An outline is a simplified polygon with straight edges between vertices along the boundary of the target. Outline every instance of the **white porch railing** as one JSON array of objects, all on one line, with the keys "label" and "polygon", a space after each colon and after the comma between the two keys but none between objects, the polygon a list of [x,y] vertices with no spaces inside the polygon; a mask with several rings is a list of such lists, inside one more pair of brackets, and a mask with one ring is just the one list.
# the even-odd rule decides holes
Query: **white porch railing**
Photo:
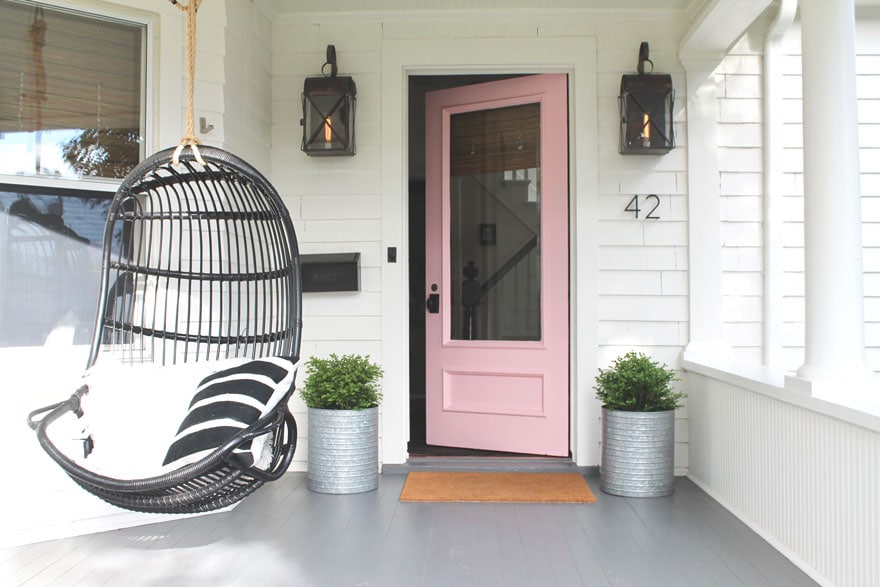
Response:
[{"label": "white porch railing", "polygon": [[687,369],[689,428],[689,477],[820,583],[842,587],[880,585],[880,418],[782,388],[782,383],[762,376],[746,377],[686,360],[683,365]]}]

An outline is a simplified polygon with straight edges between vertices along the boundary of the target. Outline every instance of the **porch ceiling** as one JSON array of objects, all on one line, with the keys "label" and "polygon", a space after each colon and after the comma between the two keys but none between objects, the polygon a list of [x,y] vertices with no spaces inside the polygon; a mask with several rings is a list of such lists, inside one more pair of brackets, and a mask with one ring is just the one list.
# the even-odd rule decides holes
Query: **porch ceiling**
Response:
[{"label": "porch ceiling", "polygon": [[[717,13],[737,4],[737,0],[259,0],[273,15],[292,15],[312,13],[359,13],[392,12],[402,13],[456,11],[488,11],[497,10],[505,12],[521,10],[526,11],[578,10],[583,11],[605,12],[611,14],[629,14],[636,12],[657,14],[661,13],[677,15],[683,18],[696,19],[701,13],[710,12]],[[857,7],[880,8],[880,0],[854,0]],[[764,5],[770,4],[773,0],[765,0]],[[749,0],[744,4],[752,4],[755,0]]]},{"label": "porch ceiling", "polygon": [[[620,15],[624,17],[635,14],[672,16],[690,22],[690,28],[679,48],[679,56],[684,60],[718,61],[746,29],[775,0],[261,0],[268,11],[275,16],[286,15],[293,17],[310,14],[392,13],[403,14],[467,11],[488,12],[497,11],[502,14],[519,11],[569,11],[573,10],[600,13],[606,16]],[[880,0],[854,0],[856,7],[863,11],[874,11],[880,9]]]},{"label": "porch ceiling", "polygon": [[564,10],[607,10],[611,12],[623,12],[640,11],[661,12],[670,11],[692,16],[703,5],[714,0],[271,0],[278,14],[291,13],[340,12],[410,12],[464,10]]}]

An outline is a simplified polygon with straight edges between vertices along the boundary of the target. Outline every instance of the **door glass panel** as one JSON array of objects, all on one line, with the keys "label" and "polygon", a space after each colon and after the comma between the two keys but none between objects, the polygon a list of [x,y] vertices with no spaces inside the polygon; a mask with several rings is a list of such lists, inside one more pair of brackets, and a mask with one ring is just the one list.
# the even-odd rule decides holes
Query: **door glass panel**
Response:
[{"label": "door glass panel", "polygon": [[451,115],[450,123],[450,200],[451,338],[457,340],[537,341],[541,336],[541,252],[540,223],[541,201],[540,136],[540,105],[537,103]]}]

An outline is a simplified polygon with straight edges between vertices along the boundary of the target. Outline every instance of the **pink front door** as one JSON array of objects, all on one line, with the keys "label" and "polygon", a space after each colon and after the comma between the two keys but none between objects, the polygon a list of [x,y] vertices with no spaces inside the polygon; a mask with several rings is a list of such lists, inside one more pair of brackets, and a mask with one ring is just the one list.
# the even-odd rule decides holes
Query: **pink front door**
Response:
[{"label": "pink front door", "polygon": [[431,92],[426,101],[426,436],[429,445],[560,456],[569,455],[568,159],[567,77],[561,74],[528,76]]}]

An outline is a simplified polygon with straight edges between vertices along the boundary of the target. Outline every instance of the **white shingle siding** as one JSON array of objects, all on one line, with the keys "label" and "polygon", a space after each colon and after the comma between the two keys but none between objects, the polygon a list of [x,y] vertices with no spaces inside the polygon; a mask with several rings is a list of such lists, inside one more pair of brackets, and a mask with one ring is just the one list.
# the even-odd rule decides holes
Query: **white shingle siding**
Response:
[{"label": "white shingle siding", "polygon": [[[754,305],[762,299],[763,193],[762,177],[761,76],[761,58],[757,45],[747,35],[716,70],[722,91],[719,97],[719,158],[722,200],[723,280],[725,336],[742,360],[759,359],[763,336],[760,326],[763,319]],[[795,25],[786,37],[783,81],[780,88],[784,101],[782,137],[783,151],[780,163],[783,170],[781,209],[783,220],[780,230],[783,248],[779,267],[767,269],[781,271],[783,366],[792,371],[803,363],[804,309],[803,155],[799,30]],[[866,354],[869,366],[880,372],[880,234],[880,76],[880,45],[876,40],[878,23],[861,21],[857,25],[857,81],[862,203]]]},{"label": "white shingle siding", "polygon": [[272,86],[272,70],[271,23],[262,10],[253,3],[226,0],[227,21],[225,31],[225,79],[235,84],[225,92],[225,115],[223,125],[227,140],[260,171],[268,176],[271,166],[271,142],[270,138]]},{"label": "white shingle siding", "polygon": [[[662,157],[628,157],[617,154],[619,126],[618,97],[621,74],[634,72],[635,50],[641,40],[650,39],[651,57],[658,72],[672,73],[675,88],[684,89],[683,75],[678,69],[673,36],[659,35],[648,23],[640,22],[629,28],[616,23],[602,23],[596,26],[599,64],[599,209],[598,257],[599,319],[599,361],[602,366],[621,353],[636,348],[673,367],[677,365],[678,355],[688,338],[687,273],[687,209],[685,153],[681,148]],[[686,467],[687,425],[683,411],[679,414],[681,434],[677,434],[676,466],[679,471]],[[678,145],[687,143],[682,121],[684,101],[680,90],[676,110],[675,130]],[[636,195],[639,199],[639,218],[625,209]],[[660,202],[652,214],[660,219],[644,218],[656,203],[645,198],[650,194],[658,195]]]},{"label": "white shingle siding", "polygon": [[[272,55],[269,43],[269,22],[264,12],[253,4],[228,0],[224,3],[211,2],[200,8],[197,25],[196,78],[194,93],[195,134],[202,143],[221,147],[242,157],[267,176],[271,167],[271,144],[270,139],[272,80],[271,71]],[[202,117],[214,130],[201,134],[199,121]],[[181,121],[185,120],[186,100],[182,100]],[[186,80],[183,78],[181,95],[185,97]],[[181,47],[180,60],[185,59],[185,48]],[[182,125],[180,132],[181,137],[185,130]]]},{"label": "white shingle siding", "polygon": [[633,347],[680,347],[687,343],[687,329],[678,324],[670,322],[663,323],[634,321],[630,318],[624,321],[604,321],[600,327],[600,338],[606,341],[609,346],[621,349],[629,349]]},{"label": "white shingle siding", "polygon": [[737,248],[726,248],[722,251],[721,260],[723,270],[738,272],[751,271],[762,271],[763,265],[762,249],[758,247],[749,248],[743,247]]},{"label": "white shingle siding", "polygon": [[663,290],[663,273],[658,271],[651,272],[643,271],[611,271],[604,272],[603,279],[599,284],[599,293],[606,296],[621,295],[660,295]]},{"label": "white shingle siding", "polygon": [[[720,170],[720,189],[722,194],[726,194],[732,196],[762,196],[763,192],[762,181],[763,177],[761,172],[729,172],[724,170]],[[725,125],[720,128],[718,136],[727,135],[728,144],[734,144],[734,133],[728,133],[725,129],[734,128],[748,128],[752,125]],[[723,200],[722,205],[727,205]],[[760,138],[748,140],[760,140]]]},{"label": "white shingle siding", "polygon": [[759,218],[750,222],[742,221],[723,221],[722,226],[722,246],[730,248],[743,247],[757,247],[761,246],[762,240],[762,225]]},{"label": "white shingle siding", "polygon": [[762,247],[763,243],[763,149],[761,58],[749,51],[751,38],[746,37],[715,71],[718,87],[718,165],[720,177],[720,200],[722,256],[722,329],[725,340],[742,360],[760,360],[761,346],[763,275]]}]

